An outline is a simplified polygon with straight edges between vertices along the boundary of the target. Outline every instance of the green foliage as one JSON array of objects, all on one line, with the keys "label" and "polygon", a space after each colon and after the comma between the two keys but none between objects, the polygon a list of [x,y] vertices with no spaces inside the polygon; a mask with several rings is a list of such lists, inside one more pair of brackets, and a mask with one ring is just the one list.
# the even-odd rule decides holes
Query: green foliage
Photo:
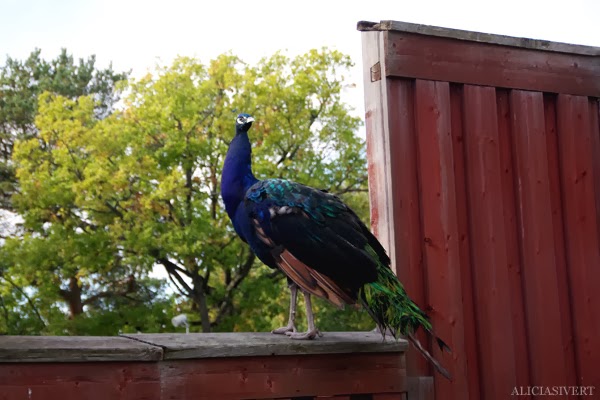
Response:
[{"label": "green foliage", "polygon": [[72,319],[64,318],[58,318],[45,330],[44,334],[63,335],[67,334],[84,335],[101,335],[108,336],[123,333],[152,332],[157,333],[175,331],[171,323],[171,318],[177,314],[177,308],[173,299],[164,296],[163,282],[150,282],[146,281],[139,284],[140,288],[147,290],[151,287],[151,292],[159,296],[150,296],[150,293],[134,293],[129,298],[121,297],[114,297],[105,302],[100,306],[92,307],[86,312],[79,315]]},{"label": "green foliage", "polygon": [[[259,178],[281,176],[331,191],[345,198],[364,219],[367,209],[364,143],[355,135],[360,122],[339,98],[350,59],[338,52],[321,48],[291,59],[280,52],[252,66],[227,53],[205,64],[186,56],[128,85],[122,111],[98,119],[102,101],[94,96],[69,97],[51,93],[40,95],[35,125],[39,133],[35,138],[24,138],[16,143],[13,156],[21,189],[13,198],[14,205],[24,219],[25,237],[7,240],[0,252],[6,276],[16,276],[30,289],[30,309],[36,309],[41,318],[30,317],[26,332],[107,334],[139,328],[145,331],[173,330],[168,319],[177,312],[184,311],[205,330],[269,330],[284,323],[289,297],[282,275],[260,264],[234,233],[220,200],[220,173],[229,140],[233,137],[236,113],[249,111],[257,120],[253,128],[255,173]],[[370,328],[366,314],[350,310],[340,311],[317,301],[322,329]],[[178,307],[164,292],[164,287],[147,279],[148,272],[157,266],[165,269],[180,301]],[[28,300],[10,291],[21,308],[28,306]]]},{"label": "green foliage", "polygon": [[[85,227],[85,220],[73,214],[76,210],[72,205],[72,193],[65,181],[70,175],[68,168],[59,168],[57,163],[70,162],[76,158],[67,152],[76,150],[76,145],[68,142],[74,137],[78,140],[84,129],[110,114],[119,97],[118,82],[126,79],[126,74],[113,72],[112,68],[96,69],[94,56],[77,62],[64,49],[55,60],[43,60],[39,50],[35,50],[25,61],[8,58],[5,65],[0,68],[0,218],[11,218],[12,212],[30,209],[25,226],[8,233],[2,232],[0,243],[0,304],[4,317],[0,324],[0,332],[14,333],[52,333],[52,325],[65,318],[65,309],[69,309],[70,321],[74,321],[83,310],[92,308],[88,303],[99,295],[106,297],[115,294],[113,286],[131,274],[123,268],[111,270],[110,277],[100,274],[88,279],[88,259],[94,265],[110,265],[108,254],[102,247],[108,241],[101,231],[87,238],[75,234],[81,226]],[[61,127],[57,120],[45,122],[54,128],[66,130],[73,128],[69,135],[60,138],[56,132],[46,131],[46,137],[36,144],[39,131],[35,121],[40,100],[45,114],[62,112],[66,116],[66,110],[48,110],[52,97],[49,93],[61,95],[72,102],[67,107],[77,103],[80,96],[89,95],[88,102],[82,97],[80,108],[74,110],[72,124]],[[37,162],[42,160],[40,165],[27,164],[20,172],[25,178],[29,198],[11,194],[20,192],[14,163],[11,159],[15,141],[28,141],[36,151]],[[57,140],[66,140],[59,151],[52,153],[51,149]],[[46,192],[37,202],[36,193]],[[10,222],[0,221],[3,227],[8,227]],[[40,95],[45,91],[49,91],[45,97]],[[45,148],[41,143],[50,143]],[[53,105],[60,108],[61,104],[57,103]]]},{"label": "green foliage", "polygon": [[119,81],[126,79],[127,74],[114,72],[110,66],[105,69],[96,69],[95,55],[77,62],[63,49],[57,58],[48,61],[41,58],[41,50],[35,49],[26,60],[22,61],[8,57],[4,66],[0,67],[0,209],[11,209],[10,196],[18,185],[14,175],[14,168],[10,161],[15,140],[21,140],[35,137],[37,130],[34,120],[38,110],[38,97],[45,91],[55,93],[74,100],[81,96],[89,95],[95,99],[94,108],[95,117],[100,118],[107,116],[112,110],[113,106],[119,97],[116,87]]}]

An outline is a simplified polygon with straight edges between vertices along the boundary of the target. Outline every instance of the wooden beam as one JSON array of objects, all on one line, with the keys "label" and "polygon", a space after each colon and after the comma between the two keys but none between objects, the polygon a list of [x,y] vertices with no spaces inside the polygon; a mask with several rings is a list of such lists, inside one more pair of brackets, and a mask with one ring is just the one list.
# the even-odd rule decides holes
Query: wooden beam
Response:
[{"label": "wooden beam", "polygon": [[133,335],[129,337],[0,337],[0,354],[11,358],[0,357],[0,400],[37,399],[60,400],[88,399],[92,400],[117,399],[125,400],[142,399],[154,400],[199,399],[294,399],[327,396],[336,399],[352,399],[375,394],[389,394],[400,398],[406,391],[406,341],[382,340],[381,335],[369,332],[327,332],[324,337],[313,341],[295,341],[283,336],[263,333],[165,334]]},{"label": "wooden beam", "polygon": [[519,37],[515,37],[497,34],[479,32],[412,23],[400,21],[386,21],[377,22],[359,21],[356,28],[360,31],[395,31],[462,40],[472,42],[477,42],[530,49],[554,52],[595,56],[600,56],[600,47],[582,45]]},{"label": "wooden beam", "polygon": [[518,89],[600,97],[600,55],[573,54],[545,51],[480,42],[471,42],[454,38],[442,37],[395,31],[385,31],[385,72],[387,76],[436,80],[458,83],[482,85]]},{"label": "wooden beam", "polygon": [[39,399],[48,400],[106,400],[110,399],[129,400],[137,399],[160,400],[160,378],[157,363],[149,362],[79,362],[75,363],[55,362],[51,363],[47,362],[35,363],[0,363],[0,399],[5,400]]},{"label": "wooden beam", "polygon": [[392,337],[383,342],[380,333],[368,332],[326,332],[323,337],[309,341],[298,341],[290,340],[287,336],[275,335],[266,332],[254,333],[209,333],[187,334],[131,334],[126,336],[164,349],[164,360],[199,358],[267,356],[310,354],[326,354],[386,352],[403,352],[409,347],[405,340],[395,341]]},{"label": "wooden beam", "polygon": [[0,362],[66,362],[89,361],[156,361],[162,359],[162,348],[119,337],[99,337],[77,336],[68,337],[54,336],[50,337],[40,336],[0,336]]},{"label": "wooden beam", "polygon": [[365,96],[365,121],[367,136],[368,177],[371,215],[371,229],[385,248],[392,261],[392,268],[396,271],[394,241],[392,193],[393,187],[389,165],[391,156],[386,85],[386,74],[383,61],[384,47],[382,32],[364,32],[362,36],[363,60],[363,76]]},{"label": "wooden beam", "polygon": [[194,360],[179,360],[160,362],[160,370],[163,398],[168,399],[204,398],[209,399],[264,399],[309,396],[324,396],[404,392],[406,383],[406,373],[404,357],[393,353],[372,353],[368,354],[311,355],[295,356],[221,358],[204,359],[201,363]]}]

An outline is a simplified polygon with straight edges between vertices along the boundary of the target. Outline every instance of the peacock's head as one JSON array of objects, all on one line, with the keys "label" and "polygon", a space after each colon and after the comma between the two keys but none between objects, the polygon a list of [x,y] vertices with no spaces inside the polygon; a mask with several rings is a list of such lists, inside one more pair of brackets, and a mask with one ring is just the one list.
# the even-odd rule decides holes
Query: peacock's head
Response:
[{"label": "peacock's head", "polygon": [[252,124],[253,121],[254,123],[254,118],[248,114],[242,113],[237,116],[236,121],[236,131],[239,133],[247,132],[250,128]]}]

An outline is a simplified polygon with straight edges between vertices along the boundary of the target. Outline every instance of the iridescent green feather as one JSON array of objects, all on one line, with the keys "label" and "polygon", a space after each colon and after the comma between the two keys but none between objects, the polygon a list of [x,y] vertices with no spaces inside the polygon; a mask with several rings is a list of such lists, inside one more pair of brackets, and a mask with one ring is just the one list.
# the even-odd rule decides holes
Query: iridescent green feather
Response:
[{"label": "iridescent green feather", "polygon": [[247,199],[254,202],[259,203],[264,199],[268,199],[276,205],[281,206],[298,207],[318,221],[323,221],[323,217],[336,217],[341,212],[349,210],[336,196],[284,179],[268,179],[258,183],[249,190],[247,194]]},{"label": "iridescent green feather", "polygon": [[[378,277],[377,281],[367,284],[362,288],[361,297],[364,301],[364,304],[381,328],[389,329],[395,337],[399,334],[407,335],[414,332],[420,327],[424,328],[426,331],[431,332],[432,327],[426,315],[408,296],[404,288],[391,269],[387,266],[380,263],[378,265]],[[374,259],[378,259],[375,251],[371,246],[367,245],[365,249]]]}]

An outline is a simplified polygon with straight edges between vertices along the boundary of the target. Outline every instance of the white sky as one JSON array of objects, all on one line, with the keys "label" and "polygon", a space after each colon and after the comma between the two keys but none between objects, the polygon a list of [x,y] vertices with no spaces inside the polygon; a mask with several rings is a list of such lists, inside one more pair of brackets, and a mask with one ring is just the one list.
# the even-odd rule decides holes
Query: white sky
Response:
[{"label": "white sky", "polygon": [[229,50],[250,63],[281,49],[288,49],[293,55],[315,47],[330,46],[350,55],[356,63],[351,78],[358,88],[346,97],[361,117],[363,108],[362,85],[361,39],[355,23],[360,20],[395,20],[509,35],[600,46],[600,0],[502,0],[491,2],[483,0],[433,0],[427,1],[381,0],[345,1],[335,0],[272,1],[260,0],[163,1],[113,0],[0,0],[0,63],[8,55],[14,58],[24,58],[36,47],[41,48],[43,57],[54,58],[63,46],[77,57],[86,57],[95,53],[100,66],[106,66],[111,60],[116,71],[133,69],[133,76],[141,76],[158,62],[169,63],[177,55],[195,56],[204,61]]}]

